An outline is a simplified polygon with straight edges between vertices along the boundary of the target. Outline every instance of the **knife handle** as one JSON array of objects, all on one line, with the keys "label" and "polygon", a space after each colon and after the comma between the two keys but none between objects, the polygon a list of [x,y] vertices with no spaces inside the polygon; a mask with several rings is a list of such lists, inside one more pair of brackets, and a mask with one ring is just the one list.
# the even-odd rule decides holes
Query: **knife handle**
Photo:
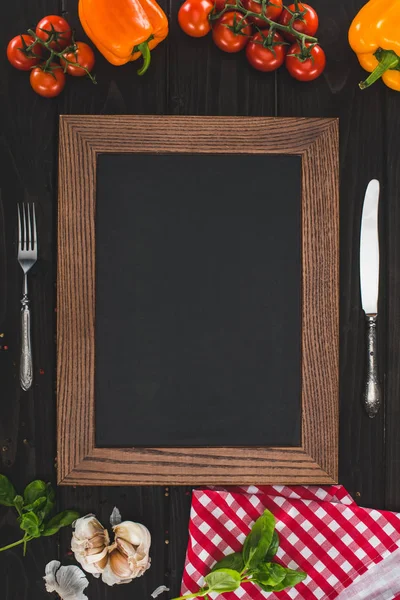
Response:
[{"label": "knife handle", "polygon": [[377,315],[366,315],[367,329],[367,368],[365,385],[363,397],[365,410],[370,418],[375,417],[381,405],[381,390],[378,377],[377,348]]}]

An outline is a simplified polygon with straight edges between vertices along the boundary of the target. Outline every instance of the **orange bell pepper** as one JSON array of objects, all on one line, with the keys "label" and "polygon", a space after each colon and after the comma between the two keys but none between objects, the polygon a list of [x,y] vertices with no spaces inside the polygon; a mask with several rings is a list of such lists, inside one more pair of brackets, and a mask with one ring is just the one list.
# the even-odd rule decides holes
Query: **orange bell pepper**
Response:
[{"label": "orange bell pepper", "polygon": [[368,87],[378,79],[381,78],[387,86],[400,92],[400,32],[399,28],[400,18],[400,0],[370,0],[361,9],[354,19],[349,30],[349,42],[351,47],[356,54],[362,67],[371,74],[367,79],[359,84],[361,89]]},{"label": "orange bell pepper", "polygon": [[98,49],[111,64],[119,66],[143,56],[143,65],[137,73],[141,76],[149,67],[151,59],[151,50],[168,36],[168,21],[164,12],[155,0],[79,0],[79,17],[85,32]]}]

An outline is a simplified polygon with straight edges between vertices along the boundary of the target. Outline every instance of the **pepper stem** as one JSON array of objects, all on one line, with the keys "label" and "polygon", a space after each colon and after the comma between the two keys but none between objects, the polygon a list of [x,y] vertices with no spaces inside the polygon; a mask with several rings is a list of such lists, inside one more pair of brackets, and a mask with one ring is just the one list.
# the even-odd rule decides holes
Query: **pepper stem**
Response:
[{"label": "pepper stem", "polygon": [[141,76],[142,75],[146,72],[150,65],[151,61],[151,54],[149,46],[147,41],[144,42],[139,44],[135,47],[135,51],[140,51],[143,57],[143,64],[141,68],[137,71],[137,74]]},{"label": "pepper stem", "polygon": [[374,70],[365,81],[359,83],[359,87],[363,90],[371,85],[380,78],[387,70],[396,68],[400,64],[400,59],[394,51],[388,50],[378,50],[375,55],[379,62],[377,66]]}]

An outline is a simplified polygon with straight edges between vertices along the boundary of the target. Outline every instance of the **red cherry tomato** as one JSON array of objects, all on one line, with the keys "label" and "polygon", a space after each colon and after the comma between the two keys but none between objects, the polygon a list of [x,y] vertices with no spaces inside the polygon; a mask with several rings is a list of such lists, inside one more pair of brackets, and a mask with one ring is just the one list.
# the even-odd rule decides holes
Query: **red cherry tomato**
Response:
[{"label": "red cherry tomato", "polygon": [[[264,13],[265,16],[274,21],[278,21],[283,9],[283,0],[270,0],[267,1]],[[256,13],[261,14],[262,10],[262,6],[261,1],[255,0],[242,0],[242,4],[246,10]],[[265,21],[256,17],[249,16],[248,20],[253,23],[259,27],[264,28],[269,25]]]},{"label": "red cherry tomato", "polygon": [[230,4],[232,2],[229,0],[215,0],[214,5],[215,12],[218,13],[222,10],[224,9],[226,4]]},{"label": "red cherry tomato", "polygon": [[[294,29],[299,32],[313,37],[317,31],[319,22],[317,13],[310,5],[303,3],[299,3],[299,11],[304,13],[302,17],[295,20],[293,24]],[[295,5],[291,4],[290,6],[284,8],[279,19],[280,23],[286,26],[288,26],[292,18],[292,14],[295,10]],[[289,41],[295,42],[296,38],[290,33],[283,32],[284,37]]]},{"label": "red cherry tomato", "polygon": [[326,63],[326,58],[323,49],[318,45],[306,44],[307,49],[311,47],[310,53],[310,57],[302,60],[297,56],[293,56],[301,53],[301,49],[299,44],[295,43],[290,48],[287,55],[285,64],[287,69],[292,77],[300,81],[310,81],[316,79],[324,70]]},{"label": "red cherry tomato", "polygon": [[20,70],[27,71],[40,62],[40,57],[42,54],[42,48],[40,44],[35,44],[32,48],[32,53],[39,55],[39,57],[29,57],[29,54],[24,51],[24,48],[31,45],[34,41],[34,37],[24,34],[15,37],[10,41],[7,47],[7,57],[11,65]]},{"label": "red cherry tomato", "polygon": [[[213,27],[212,33],[214,43],[222,50],[229,53],[233,53],[241,51],[246,45],[252,32],[251,27],[240,12],[228,11],[217,21]],[[232,31],[229,27],[234,27],[237,31]]]},{"label": "red cherry tomato", "polygon": [[246,56],[250,64],[256,69],[260,71],[267,72],[273,71],[277,69],[283,64],[286,54],[286,46],[283,38],[279,33],[275,32],[273,38],[273,44],[272,48],[263,45],[268,34],[269,30],[259,31],[251,38],[246,47]]},{"label": "red cherry tomato", "polygon": [[85,76],[86,74],[85,67],[89,72],[93,69],[95,62],[95,56],[91,47],[86,43],[77,41],[76,44],[76,50],[63,54],[64,57],[69,61],[73,63],[77,63],[81,66],[75,66],[75,64],[68,64],[65,60],[61,59],[60,64],[65,68],[67,73],[73,76]]},{"label": "red cherry tomato", "polygon": [[57,15],[49,15],[40,20],[36,28],[36,36],[46,42],[52,37],[52,40],[49,46],[56,51],[60,51],[70,45],[72,40],[72,31],[69,25],[65,19]]},{"label": "red cherry tomato", "polygon": [[211,26],[208,17],[214,6],[214,2],[211,0],[186,0],[181,6],[178,13],[178,21],[181,28],[186,34],[192,37],[202,37],[208,34],[211,30]]},{"label": "red cherry tomato", "polygon": [[31,72],[30,77],[30,83],[33,90],[40,95],[48,98],[58,96],[65,87],[66,78],[62,68],[56,63],[51,63],[52,71],[44,71],[42,66],[35,67]]}]

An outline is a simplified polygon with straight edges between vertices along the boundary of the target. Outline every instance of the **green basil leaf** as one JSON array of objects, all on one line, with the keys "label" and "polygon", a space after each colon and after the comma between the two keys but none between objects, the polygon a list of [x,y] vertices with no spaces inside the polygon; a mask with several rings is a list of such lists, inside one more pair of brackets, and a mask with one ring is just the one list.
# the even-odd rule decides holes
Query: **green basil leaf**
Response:
[{"label": "green basil leaf", "polygon": [[240,573],[234,570],[230,569],[219,569],[208,574],[205,578],[205,580],[208,586],[208,592],[214,592],[221,593],[233,591],[237,589],[240,585],[241,581]]},{"label": "green basil leaf", "polygon": [[276,528],[273,533],[273,535],[272,540],[265,557],[264,558],[265,561],[268,562],[275,556],[279,547],[280,539],[279,541],[279,536],[276,530]]},{"label": "green basil leaf", "polygon": [[13,501],[13,504],[19,513],[23,511],[22,510],[24,503],[23,497],[19,495],[16,495]]},{"label": "green basil leaf", "polygon": [[253,579],[257,581],[257,583],[264,585],[276,586],[278,584],[283,581],[286,575],[286,569],[282,566],[276,563],[269,562],[260,564],[257,569],[253,571]]},{"label": "green basil leaf", "polygon": [[215,564],[212,569],[212,572],[216,570],[223,569],[231,569],[240,573],[241,573],[244,568],[244,563],[243,558],[241,552],[235,552],[223,557],[220,561]]},{"label": "green basil leaf", "polygon": [[275,524],[275,518],[267,508],[262,515],[255,522],[250,533],[245,540],[243,548],[243,559],[246,568],[253,570],[263,561],[272,541]]},{"label": "green basil leaf", "polygon": [[54,534],[58,532],[61,528],[72,524],[75,520],[79,518],[79,512],[67,510],[60,513],[54,516],[49,522],[45,524],[45,527],[42,533],[43,536],[49,536]]},{"label": "green basil leaf", "polygon": [[296,571],[286,568],[285,569],[285,576],[283,580],[279,583],[275,585],[262,584],[258,581],[254,580],[260,588],[264,591],[269,592],[273,591],[276,592],[284,590],[285,588],[292,587],[296,585],[302,581],[307,577],[307,573],[300,571]]},{"label": "green basil leaf", "polygon": [[8,478],[4,475],[0,474],[0,504],[7,506],[14,506],[14,499],[16,496],[16,491],[14,487]]},{"label": "green basil leaf", "polygon": [[43,496],[44,497],[37,498],[33,503],[29,504],[23,506],[23,511],[28,513],[29,512],[34,512],[38,517],[40,522],[43,520],[40,514],[41,510],[45,505],[47,501],[47,498]]},{"label": "green basil leaf", "polygon": [[41,533],[40,532],[39,524],[39,520],[36,514],[32,512],[21,515],[19,520],[21,529],[26,532],[29,536],[34,537],[40,537]]},{"label": "green basil leaf", "polygon": [[37,499],[42,497],[46,497],[47,493],[47,487],[45,482],[41,480],[37,480],[30,482],[26,487],[24,491],[24,501],[26,505],[30,505],[34,503]]},{"label": "green basil leaf", "polygon": [[[282,581],[280,585],[284,585],[285,587],[294,586],[301,582],[302,581],[307,578],[307,573],[301,571],[297,571],[286,568],[286,574],[284,580]],[[280,587],[278,591],[284,589],[284,587]]]},{"label": "green basil leaf", "polygon": [[53,510],[55,506],[55,493],[50,483],[48,483],[46,487],[46,503],[42,509],[38,513],[39,518],[43,521],[47,519]]}]

